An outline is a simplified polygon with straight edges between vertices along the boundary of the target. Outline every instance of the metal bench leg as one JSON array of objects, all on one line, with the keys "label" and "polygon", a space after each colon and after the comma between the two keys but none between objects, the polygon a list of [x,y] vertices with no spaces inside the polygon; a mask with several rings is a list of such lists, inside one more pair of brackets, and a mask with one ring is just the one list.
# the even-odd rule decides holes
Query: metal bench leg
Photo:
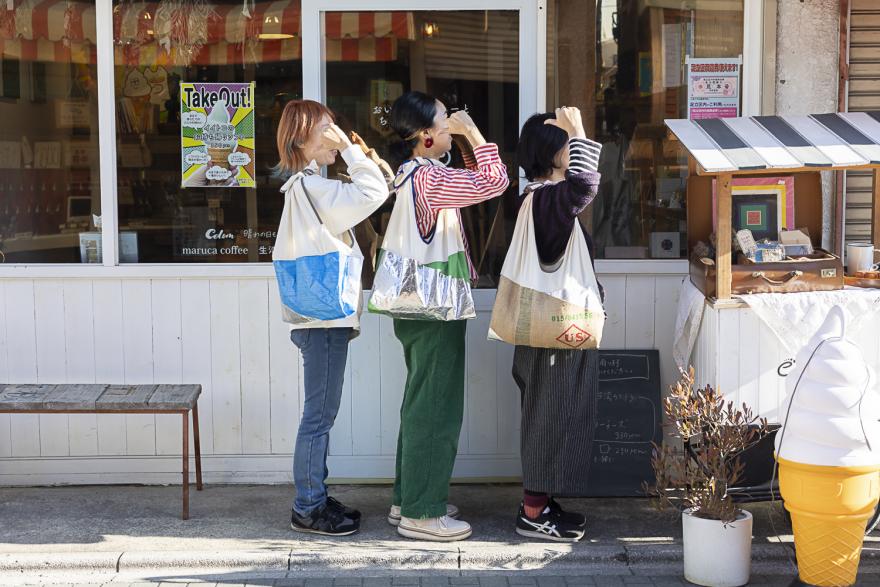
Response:
[{"label": "metal bench leg", "polygon": [[201,491],[203,489],[201,460],[199,428],[198,411],[197,402],[193,407],[192,412],[195,456],[196,478],[197,490]]},{"label": "metal bench leg", "polygon": [[182,446],[183,478],[183,504],[182,519],[187,520],[189,517],[189,453],[188,449],[189,435],[189,427],[188,414],[185,410],[183,413],[183,442]]}]

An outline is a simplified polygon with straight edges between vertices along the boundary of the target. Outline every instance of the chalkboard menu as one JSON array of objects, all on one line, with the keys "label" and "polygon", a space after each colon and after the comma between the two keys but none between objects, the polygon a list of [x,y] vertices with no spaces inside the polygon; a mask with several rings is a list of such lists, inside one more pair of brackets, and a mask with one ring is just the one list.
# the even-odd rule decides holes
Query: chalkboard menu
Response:
[{"label": "chalkboard menu", "polygon": [[589,496],[632,496],[643,495],[642,484],[645,480],[652,484],[654,477],[651,461],[653,443],[662,441],[662,423],[659,363],[659,352],[655,350],[599,350],[598,388],[595,392],[597,400],[596,421],[589,479]]}]

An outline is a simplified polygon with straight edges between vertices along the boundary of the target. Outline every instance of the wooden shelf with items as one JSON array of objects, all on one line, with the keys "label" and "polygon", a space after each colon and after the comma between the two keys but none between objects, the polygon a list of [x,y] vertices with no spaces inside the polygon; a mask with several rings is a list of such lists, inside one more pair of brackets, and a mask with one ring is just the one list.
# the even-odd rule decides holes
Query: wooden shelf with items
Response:
[{"label": "wooden shelf with items", "polygon": [[[873,170],[872,239],[880,238],[880,156],[880,142],[880,120],[851,119],[848,113],[837,115],[817,115],[789,120],[784,117],[725,119],[713,130],[699,121],[666,120],[672,136],[681,142],[688,154],[690,173],[687,184],[687,207],[688,249],[691,260],[691,280],[710,299],[723,302],[738,294],[764,292],[788,292],[842,289],[844,285],[844,268],[839,255],[821,249],[823,218],[821,170]],[[733,184],[735,178],[754,178],[792,175],[794,182],[794,216],[797,228],[807,228],[815,254],[786,257],[781,261],[758,263],[735,257],[733,246]],[[694,251],[698,244],[709,242],[713,231],[713,217],[716,224],[714,257]],[[810,142],[810,136],[823,136],[825,140],[820,147]],[[796,134],[790,129],[799,127],[802,131]],[[857,121],[865,123],[857,131]],[[836,131],[849,139],[839,138]]]}]

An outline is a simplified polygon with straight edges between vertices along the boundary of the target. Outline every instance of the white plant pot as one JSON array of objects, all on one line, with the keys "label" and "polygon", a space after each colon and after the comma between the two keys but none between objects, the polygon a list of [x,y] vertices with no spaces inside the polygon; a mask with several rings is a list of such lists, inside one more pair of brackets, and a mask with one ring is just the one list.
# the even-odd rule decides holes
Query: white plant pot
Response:
[{"label": "white plant pot", "polygon": [[684,576],[690,582],[708,587],[738,587],[747,584],[750,576],[752,532],[753,518],[749,512],[742,509],[736,521],[726,525],[721,521],[705,519],[694,516],[691,509],[682,513],[683,530]]}]

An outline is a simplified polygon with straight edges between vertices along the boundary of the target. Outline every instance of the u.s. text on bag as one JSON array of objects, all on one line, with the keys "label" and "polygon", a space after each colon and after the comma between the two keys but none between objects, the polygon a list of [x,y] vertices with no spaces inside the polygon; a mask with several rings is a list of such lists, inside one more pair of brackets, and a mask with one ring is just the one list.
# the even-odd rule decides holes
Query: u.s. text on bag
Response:
[{"label": "u.s. text on bag", "polygon": [[419,232],[416,222],[412,175],[419,166],[433,163],[420,159],[409,162],[402,167],[395,182],[396,200],[379,254],[372,292],[367,311],[389,315],[395,318],[423,320],[457,320],[476,317],[471,291],[469,266],[461,231],[461,221],[457,210],[445,209],[439,211],[433,234],[424,239]]},{"label": "u.s. text on bag", "polygon": [[542,266],[538,255],[532,210],[532,194],[527,194],[520,210],[509,250],[505,259],[487,338],[530,347],[586,350],[599,347],[605,318],[597,282],[593,271],[586,239],[576,221],[563,256],[553,268]]},{"label": "u.s. text on bag", "polygon": [[355,314],[358,308],[363,257],[349,230],[350,245],[331,233],[320,219],[301,177],[285,192],[285,202],[273,252],[273,260],[282,306],[283,321],[299,324],[342,319]]}]

